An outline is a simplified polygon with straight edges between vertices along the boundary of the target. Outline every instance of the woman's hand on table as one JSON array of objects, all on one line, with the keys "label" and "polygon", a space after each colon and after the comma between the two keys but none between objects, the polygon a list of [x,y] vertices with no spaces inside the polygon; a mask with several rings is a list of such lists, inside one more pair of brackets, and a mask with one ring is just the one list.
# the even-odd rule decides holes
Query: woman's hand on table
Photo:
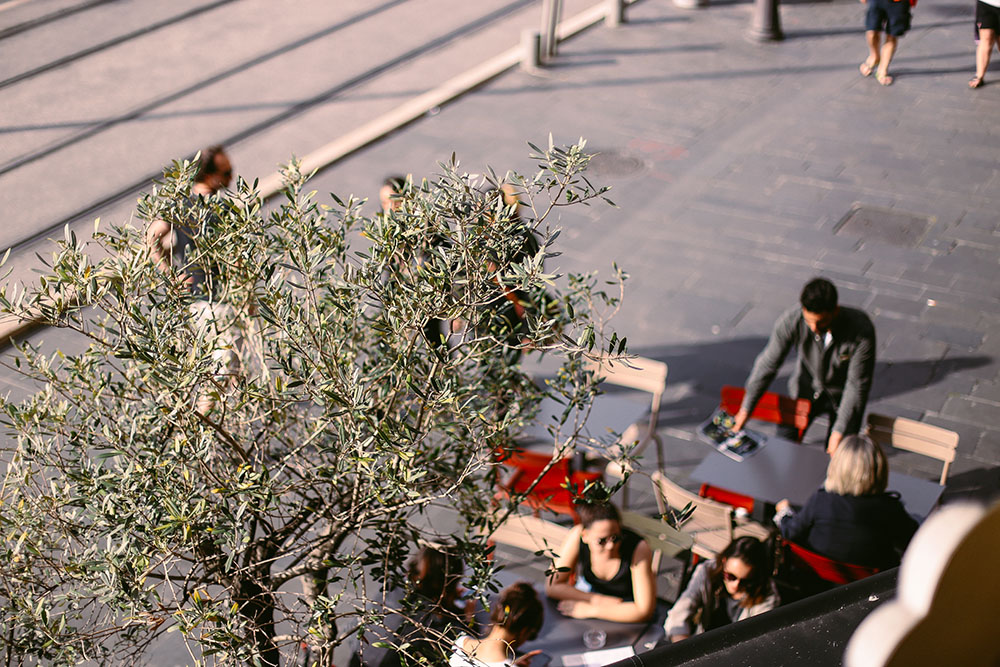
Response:
[{"label": "woman's hand on table", "polygon": [[534,650],[529,652],[518,658],[514,661],[514,665],[518,667],[530,667],[531,659],[542,652],[541,650]]},{"label": "woman's hand on table", "polygon": [[558,610],[565,615],[574,618],[582,619],[598,617],[597,610],[606,606],[621,603],[621,599],[615,597],[598,594],[592,594],[588,601],[568,600],[561,601],[557,606]]},{"label": "woman's hand on table", "polygon": [[560,612],[565,615],[574,618],[583,619],[591,617],[591,611],[590,602],[579,601],[575,600],[564,600],[558,603],[557,607]]}]

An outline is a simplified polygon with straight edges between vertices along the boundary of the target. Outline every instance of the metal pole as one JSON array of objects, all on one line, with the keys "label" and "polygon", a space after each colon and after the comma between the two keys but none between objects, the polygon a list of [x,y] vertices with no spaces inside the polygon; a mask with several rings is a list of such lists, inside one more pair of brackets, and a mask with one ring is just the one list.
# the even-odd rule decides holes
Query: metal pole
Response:
[{"label": "metal pole", "polygon": [[690,9],[703,8],[708,6],[710,0],[673,0],[673,4],[679,8]]},{"label": "metal pole", "polygon": [[549,40],[553,38],[550,35],[550,31],[552,7],[556,0],[542,0],[540,31],[540,51],[543,57],[548,55],[549,51]]},{"label": "metal pole", "polygon": [[542,57],[543,61],[556,55],[558,42],[557,33],[557,27],[559,22],[561,11],[561,0],[542,0],[541,49]]},{"label": "metal pole", "polygon": [[759,42],[783,40],[784,36],[781,28],[779,0],[755,0],[751,24],[745,35],[750,39]]}]

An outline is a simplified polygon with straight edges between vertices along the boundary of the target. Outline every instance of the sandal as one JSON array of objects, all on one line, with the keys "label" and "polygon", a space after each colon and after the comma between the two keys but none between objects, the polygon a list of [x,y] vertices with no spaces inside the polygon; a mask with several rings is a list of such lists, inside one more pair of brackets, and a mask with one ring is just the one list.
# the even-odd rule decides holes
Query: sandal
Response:
[{"label": "sandal", "polygon": [[859,66],[860,73],[863,77],[867,77],[871,75],[877,66],[879,62],[869,63],[867,59]]},{"label": "sandal", "polygon": [[975,76],[970,80],[968,84],[970,89],[978,89],[984,85],[984,77],[980,76]]},{"label": "sandal", "polygon": [[883,73],[879,71],[875,71],[875,77],[879,84],[883,86],[889,86],[893,84],[894,78],[887,73]]}]

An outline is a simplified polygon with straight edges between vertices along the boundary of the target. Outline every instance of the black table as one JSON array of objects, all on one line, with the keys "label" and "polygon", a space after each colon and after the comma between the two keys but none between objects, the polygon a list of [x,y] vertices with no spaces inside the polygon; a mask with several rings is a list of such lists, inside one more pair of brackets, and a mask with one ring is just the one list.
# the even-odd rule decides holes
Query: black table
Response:
[{"label": "black table", "polygon": [[631,646],[637,654],[650,650],[663,635],[662,625],[666,610],[665,603],[658,602],[657,612],[652,621],[640,623],[624,623],[595,619],[577,619],[565,616],[557,608],[558,601],[552,600],[542,595],[545,611],[544,625],[536,639],[521,646],[518,650],[518,655],[534,650],[540,650],[553,660],[548,667],[561,667],[564,657],[589,651],[583,644],[583,634],[591,629],[602,629],[607,636],[604,648]]},{"label": "black table", "polygon": [[[830,457],[819,449],[798,444],[776,436],[767,436],[766,445],[753,455],[739,463],[712,449],[690,476],[695,480],[721,487],[774,504],[787,497],[793,505],[802,506],[824,482]],[[937,504],[944,488],[937,483],[890,471],[887,490],[899,492],[906,510],[918,521],[923,521]]]},{"label": "black table", "polygon": [[[565,616],[557,608],[558,601],[549,599],[543,594],[544,585],[534,582],[544,606],[544,621],[538,637],[518,648],[517,653],[521,655],[533,650],[540,650],[551,659],[550,667],[561,667],[566,656],[577,655],[588,651],[583,642],[584,633],[591,629],[602,629],[607,635],[604,648],[631,646],[636,654],[651,650],[664,635],[663,626],[669,606],[665,602],[658,600],[655,614],[651,621],[642,623],[621,623],[596,619],[577,619]],[[508,570],[501,570],[497,577],[498,583],[505,587],[526,578]],[[480,608],[477,617],[481,630],[485,631],[489,624],[488,614]]]}]

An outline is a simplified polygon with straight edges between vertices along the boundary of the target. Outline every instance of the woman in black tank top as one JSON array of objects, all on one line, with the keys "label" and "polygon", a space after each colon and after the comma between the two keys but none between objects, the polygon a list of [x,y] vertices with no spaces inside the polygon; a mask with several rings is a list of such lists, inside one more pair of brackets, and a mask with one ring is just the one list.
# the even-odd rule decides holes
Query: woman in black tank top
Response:
[{"label": "woman in black tank top", "polygon": [[[655,609],[656,593],[655,578],[651,568],[652,550],[638,535],[623,529],[617,509],[608,503],[580,505],[579,513],[583,522],[574,527],[559,552],[556,562],[556,571],[547,584],[546,593],[550,598],[560,600],[559,611],[576,618],[596,618],[624,622],[640,622],[650,619]],[[579,568],[579,574],[574,585],[572,579]]]}]

